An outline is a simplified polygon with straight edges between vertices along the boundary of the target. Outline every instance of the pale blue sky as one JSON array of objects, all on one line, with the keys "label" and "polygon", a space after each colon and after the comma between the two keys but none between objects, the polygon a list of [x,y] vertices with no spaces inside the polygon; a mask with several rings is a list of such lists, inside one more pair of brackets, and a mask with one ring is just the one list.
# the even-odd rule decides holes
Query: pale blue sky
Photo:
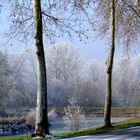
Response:
[{"label": "pale blue sky", "polygon": [[85,60],[89,61],[93,59],[95,59],[101,62],[104,62],[106,60],[107,52],[107,43],[106,45],[105,40],[98,39],[94,40],[88,39],[86,45],[84,42],[80,42],[78,38],[74,38],[71,42],[68,38],[66,39],[60,39],[59,38],[58,43],[62,44],[60,43],[69,43],[73,45],[79,49],[81,54],[85,59]]},{"label": "pale blue sky", "polygon": [[[84,60],[89,61],[95,59],[102,63],[103,63],[107,60],[106,59],[108,52],[108,45],[107,41],[104,40],[106,39],[99,39],[99,38],[92,40],[88,39],[86,45],[84,42],[80,42],[79,39],[80,38],[74,38],[72,41],[68,38],[60,38],[62,39],[58,39],[56,43],[68,43],[72,44],[76,47],[79,48],[81,55],[86,59]],[[6,49],[8,53],[12,53],[13,55],[13,53],[18,54],[22,53],[25,49],[29,47],[33,48],[34,46],[32,41],[28,43],[28,44],[24,46],[26,47],[19,46],[20,43],[16,41],[15,42],[12,46],[8,46],[8,47],[1,46],[1,50],[5,50]],[[4,31],[7,27],[7,26],[1,23],[0,26],[0,32],[3,33]],[[1,45],[3,44],[6,38],[1,35],[0,36],[0,41]],[[51,45],[52,44],[46,44],[44,43],[45,48]],[[117,55],[121,52],[116,50],[116,55],[119,56]]]},{"label": "pale blue sky", "polygon": [[[79,48],[81,54],[87,61],[95,59],[103,63],[106,61],[109,43],[108,45],[107,41],[103,38],[95,38],[95,32],[90,32],[90,38],[87,40],[86,41],[87,43],[85,44],[84,42],[80,42],[78,37],[76,35],[72,41],[68,38],[64,36],[64,38],[61,38],[56,41],[56,43],[70,43]],[[1,47],[0,45],[1,50],[5,50],[6,49],[8,53],[14,53],[19,54],[24,50],[29,47],[32,47],[33,49],[33,39],[25,45],[25,47],[20,46],[20,43],[15,40],[12,46],[3,46],[4,41],[5,43],[6,38],[4,37],[4,33],[8,31],[9,27],[7,14],[3,13],[5,14],[1,14],[0,19],[1,20],[0,25],[0,41]],[[117,49],[115,55],[117,56],[121,56],[120,54],[120,50]],[[47,47],[51,45],[52,44],[45,44],[44,42],[44,46]]]},{"label": "pale blue sky", "polygon": [[[67,37],[62,38],[57,40],[56,43],[70,43],[79,48],[80,51],[82,56],[88,61],[94,59],[101,61],[99,62],[104,62],[106,60],[107,50],[107,46],[108,46],[104,39],[95,39],[95,32],[91,33],[90,32],[90,37],[87,41],[86,39],[87,44],[83,43],[85,42],[80,42],[78,37],[76,36],[72,37],[74,38],[72,41]],[[4,33],[7,32],[8,32],[9,28],[8,15],[7,9],[4,11],[5,12],[0,14],[0,21],[1,19],[0,26],[0,46],[1,50],[7,50],[8,53],[13,53],[20,54],[25,48],[32,47],[33,49],[33,40],[32,40],[25,45],[25,47],[20,46],[20,43],[15,40],[13,41],[12,46],[3,46],[3,45],[6,41],[7,38],[4,37]],[[51,45],[52,44],[45,44],[44,42],[44,46],[47,47]]]},{"label": "pale blue sky", "polygon": [[[79,48],[80,51],[82,56],[88,61],[89,60],[95,59],[101,61],[99,62],[104,62],[106,58],[107,52],[107,43],[105,43],[105,39],[97,39],[91,40],[92,36],[89,40],[88,38],[86,45],[84,42],[80,42],[78,37],[75,37],[72,41],[68,38],[62,38],[57,40],[58,43],[70,43]],[[3,46],[4,43],[7,38],[4,37],[4,34],[9,28],[8,22],[4,22],[7,21],[6,17],[2,16],[1,15],[1,20],[2,22],[0,24],[0,41],[1,47],[0,45],[1,50],[7,50],[7,52],[12,53],[16,53],[16,54],[20,53],[28,47],[33,47],[33,40],[26,45],[25,45],[24,49],[22,46],[18,46],[21,44],[15,40],[12,46]],[[45,44],[44,42],[44,46],[46,47],[51,45],[49,44]],[[93,39],[94,37],[94,32],[93,34]]]}]

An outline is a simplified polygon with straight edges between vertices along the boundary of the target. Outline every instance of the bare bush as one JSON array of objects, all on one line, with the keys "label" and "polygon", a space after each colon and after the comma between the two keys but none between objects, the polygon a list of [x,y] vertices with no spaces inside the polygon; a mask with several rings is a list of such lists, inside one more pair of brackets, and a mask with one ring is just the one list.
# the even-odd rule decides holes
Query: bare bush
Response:
[{"label": "bare bush", "polygon": [[73,98],[69,99],[69,103],[70,105],[65,108],[64,107],[65,116],[63,117],[64,123],[65,123],[67,128],[73,131],[77,131],[81,128],[81,124],[83,123],[85,118],[85,114],[82,112],[82,108],[81,107],[77,105],[77,101],[76,99],[72,97]]}]

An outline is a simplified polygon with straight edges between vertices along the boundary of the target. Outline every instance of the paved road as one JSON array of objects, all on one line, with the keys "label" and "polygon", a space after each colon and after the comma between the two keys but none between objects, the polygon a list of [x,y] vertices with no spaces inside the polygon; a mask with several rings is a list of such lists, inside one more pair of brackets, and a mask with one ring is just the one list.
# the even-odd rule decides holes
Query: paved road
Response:
[{"label": "paved road", "polygon": [[72,138],[62,139],[60,140],[140,140],[140,126],[136,126],[138,127],[133,127],[125,129],[122,129],[114,132],[106,133],[98,135],[88,136],[84,136]]}]

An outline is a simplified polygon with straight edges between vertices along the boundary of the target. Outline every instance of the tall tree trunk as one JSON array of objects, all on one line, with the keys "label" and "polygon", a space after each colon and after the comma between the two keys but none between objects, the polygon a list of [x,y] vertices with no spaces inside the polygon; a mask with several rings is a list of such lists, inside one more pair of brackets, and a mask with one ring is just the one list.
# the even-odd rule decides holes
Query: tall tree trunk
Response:
[{"label": "tall tree trunk", "polygon": [[109,54],[106,64],[106,95],[105,102],[104,117],[104,127],[109,127],[113,126],[111,124],[111,113],[112,97],[112,76],[113,62],[114,58],[115,46],[115,0],[110,0],[110,45]]},{"label": "tall tree trunk", "polygon": [[135,6],[139,7],[140,5],[140,0],[136,0],[134,1],[135,5]]},{"label": "tall tree trunk", "polygon": [[140,0],[136,0],[136,4],[138,11],[139,16],[140,14]]},{"label": "tall tree trunk", "polygon": [[34,25],[34,38],[36,51],[37,69],[37,85],[38,83],[37,92],[37,102],[36,119],[35,134],[41,136],[45,134],[49,134],[48,119],[47,112],[47,86],[46,73],[45,58],[43,44],[43,38],[42,23],[42,19],[41,4],[41,0],[33,0],[33,7]]}]

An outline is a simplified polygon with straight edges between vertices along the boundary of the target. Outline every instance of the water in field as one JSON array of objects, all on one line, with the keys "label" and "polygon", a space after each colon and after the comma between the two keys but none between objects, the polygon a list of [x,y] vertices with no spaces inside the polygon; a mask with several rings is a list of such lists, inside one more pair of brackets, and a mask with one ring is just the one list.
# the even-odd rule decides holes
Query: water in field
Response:
[{"label": "water in field", "polygon": [[[93,128],[97,127],[102,126],[104,121],[103,118],[104,117],[86,117],[84,123],[83,125],[82,123],[81,129]],[[58,117],[57,119],[52,122],[51,123],[51,132],[61,132],[68,131],[68,129],[66,127],[62,118]],[[112,117],[112,122],[117,122],[127,120],[130,118],[128,117]]]}]

